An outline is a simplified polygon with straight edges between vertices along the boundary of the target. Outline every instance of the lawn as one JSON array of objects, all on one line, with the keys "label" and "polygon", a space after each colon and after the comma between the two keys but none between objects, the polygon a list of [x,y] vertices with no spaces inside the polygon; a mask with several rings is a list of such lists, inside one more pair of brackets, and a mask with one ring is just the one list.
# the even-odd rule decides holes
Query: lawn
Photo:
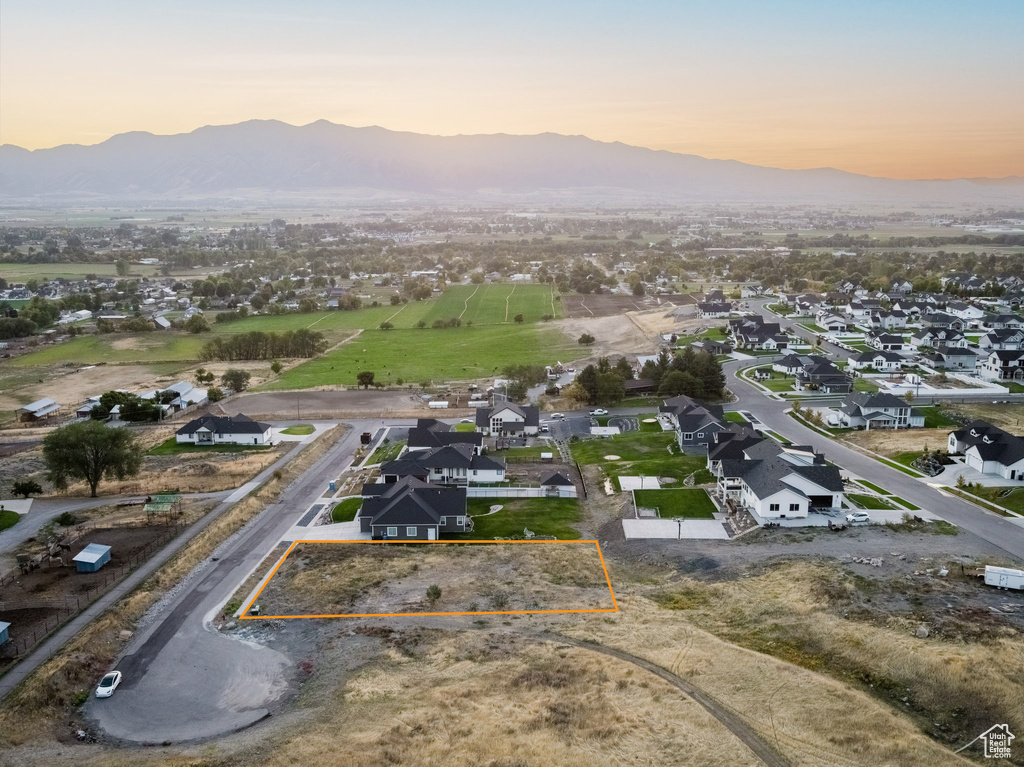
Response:
[{"label": "lawn", "polygon": [[[660,422],[657,421],[657,413],[647,413],[637,416],[639,423],[639,428],[641,432],[647,432],[662,433],[663,431]],[[655,423],[645,423],[644,420],[654,419]]]},{"label": "lawn", "polygon": [[[638,475],[673,478],[680,481],[692,473],[697,472],[695,479],[699,484],[712,480],[706,469],[706,458],[701,455],[680,454],[676,445],[674,432],[628,432],[609,439],[596,439],[576,441],[571,444],[572,456],[582,465],[598,465],[611,477]],[[604,455],[618,455],[619,459],[605,460]],[[673,447],[674,453],[668,453],[669,445]]]},{"label": "lawn", "polygon": [[715,506],[704,489],[663,489],[661,490],[641,490],[633,491],[637,507],[652,508],[657,509],[661,518],[675,518],[680,517],[694,519],[712,519]]},{"label": "lawn", "polygon": [[724,412],[724,420],[728,422],[746,426],[748,423],[739,412],[734,411]]},{"label": "lawn", "polygon": [[847,494],[846,499],[859,508],[863,509],[874,510],[891,509],[895,508],[892,503],[885,499],[877,496],[858,494]]},{"label": "lawn", "polygon": [[[487,539],[501,537],[522,537],[525,528],[538,535],[551,535],[561,539],[580,539],[580,533],[574,525],[579,522],[581,515],[580,503],[574,499],[529,498],[525,499],[495,499],[474,498],[467,500],[467,512],[474,520],[474,532],[451,536],[457,539]],[[493,505],[501,505],[503,509],[493,514],[487,514]]]},{"label": "lawn", "polygon": [[10,361],[11,367],[27,367],[66,363],[86,364],[109,363],[146,363],[172,361],[198,360],[203,346],[211,334],[196,335],[164,331],[154,331],[149,333],[91,335],[78,337],[58,344],[45,346],[35,351]]},{"label": "lawn", "polygon": [[890,492],[883,489],[877,485],[866,480],[860,479],[858,483],[872,490],[881,495],[891,495]]},{"label": "lawn", "polygon": [[854,379],[853,389],[858,392],[877,392],[879,389],[878,385],[873,382],[869,379],[859,377]]},{"label": "lawn", "polygon": [[392,443],[386,438],[375,450],[366,464],[376,464],[397,459],[407,442],[401,441]]},{"label": "lawn", "polygon": [[536,325],[475,326],[446,329],[367,330],[359,337],[317,358],[287,370],[277,379],[258,388],[265,390],[302,389],[325,385],[356,385],[356,375],[362,371],[374,371],[377,381],[387,385],[401,381],[410,383],[492,377],[509,364],[550,364],[557,359],[571,360],[580,354],[580,347],[557,330]]},{"label": "lawn", "polygon": [[336,504],[332,511],[331,517],[333,523],[349,522],[354,520],[362,504],[363,498],[348,498]]},{"label": "lawn", "polygon": [[305,424],[298,424],[300,425],[295,425],[282,430],[281,433],[284,434],[296,436],[301,435],[307,435],[311,434],[315,431],[315,427],[313,425]]},{"label": "lawn", "polygon": [[966,491],[971,494],[995,504],[1020,514],[1024,514],[1024,488],[1012,487],[971,487]]},{"label": "lawn", "polygon": [[215,452],[224,453],[271,450],[273,446],[265,445],[239,445],[227,444],[199,445],[182,443],[178,444],[173,436],[162,443],[150,449],[147,454],[157,456],[174,455],[186,453],[200,453],[204,452],[211,453]]},{"label": "lawn", "polygon": [[455,431],[465,433],[472,433],[476,431],[475,423],[459,423],[455,425]]},{"label": "lawn", "polygon": [[542,452],[557,453],[556,449],[552,446],[542,446],[538,445],[536,446],[511,448],[502,450],[497,450],[489,452],[492,457],[505,459],[507,463],[540,462]]},{"label": "lawn", "polygon": [[936,406],[927,406],[914,408],[925,416],[924,428],[959,428],[960,424],[956,421],[942,413],[941,408]]},{"label": "lawn", "polygon": [[15,512],[6,509],[1,511],[0,512],[0,531],[4,530],[13,526],[20,520],[21,516]]},{"label": "lawn", "polygon": [[757,381],[763,386],[773,392],[784,392],[793,391],[794,378],[787,378],[772,378],[765,380]]}]

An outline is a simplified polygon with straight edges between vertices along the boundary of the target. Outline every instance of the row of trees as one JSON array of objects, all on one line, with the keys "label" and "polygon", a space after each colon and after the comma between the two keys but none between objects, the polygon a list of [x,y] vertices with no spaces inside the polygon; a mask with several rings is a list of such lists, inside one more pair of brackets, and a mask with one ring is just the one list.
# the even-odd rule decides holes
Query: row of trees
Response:
[{"label": "row of trees", "polygon": [[624,382],[633,378],[633,368],[625,357],[620,357],[613,366],[608,357],[601,357],[596,365],[589,365],[579,372],[572,385],[566,388],[563,394],[573,400],[593,405],[613,405],[622,400],[625,394]]},{"label": "row of trees", "polygon": [[328,341],[322,332],[301,329],[281,333],[256,331],[225,337],[215,338],[204,345],[200,357],[205,360],[262,360],[278,358],[311,358],[323,353],[328,347]]},{"label": "row of trees", "polygon": [[652,381],[659,396],[670,397],[682,395],[700,398],[717,398],[722,396],[725,386],[725,378],[720,363],[712,353],[705,351],[698,352],[688,347],[680,352],[671,355],[663,351],[656,360],[646,362],[641,371],[640,377]]}]

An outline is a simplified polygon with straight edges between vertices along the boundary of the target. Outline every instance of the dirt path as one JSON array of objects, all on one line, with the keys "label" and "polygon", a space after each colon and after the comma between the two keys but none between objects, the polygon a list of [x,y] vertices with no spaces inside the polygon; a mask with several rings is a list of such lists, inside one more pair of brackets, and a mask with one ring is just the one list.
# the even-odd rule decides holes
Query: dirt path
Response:
[{"label": "dirt path", "polygon": [[389,322],[396,317],[409,305],[406,303],[401,306],[395,313],[387,318],[384,322]]},{"label": "dirt path", "polygon": [[464,314],[468,311],[469,300],[479,291],[480,286],[478,285],[471,295],[465,299],[463,311],[458,315],[460,320]]},{"label": "dirt path", "polygon": [[601,653],[625,662],[631,663],[662,678],[698,703],[752,751],[767,767],[791,767],[790,762],[769,745],[737,715],[726,708],[702,691],[664,668],[647,660],[623,651],[592,642],[572,638],[552,632],[539,632],[535,635],[552,642],[572,645],[579,648]]},{"label": "dirt path", "polygon": [[513,295],[517,285],[513,285],[512,289],[506,298],[506,305],[505,322],[509,321],[508,320],[509,306],[509,302],[512,295]]}]

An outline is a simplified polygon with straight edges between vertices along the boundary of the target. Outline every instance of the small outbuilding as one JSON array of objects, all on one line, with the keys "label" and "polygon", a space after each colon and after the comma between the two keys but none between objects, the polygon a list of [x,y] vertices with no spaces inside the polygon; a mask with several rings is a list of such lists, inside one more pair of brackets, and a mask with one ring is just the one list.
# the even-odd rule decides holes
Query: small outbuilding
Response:
[{"label": "small outbuilding", "polygon": [[111,546],[94,543],[90,543],[72,559],[76,564],[76,568],[77,572],[95,572],[99,570],[110,561],[111,555]]}]

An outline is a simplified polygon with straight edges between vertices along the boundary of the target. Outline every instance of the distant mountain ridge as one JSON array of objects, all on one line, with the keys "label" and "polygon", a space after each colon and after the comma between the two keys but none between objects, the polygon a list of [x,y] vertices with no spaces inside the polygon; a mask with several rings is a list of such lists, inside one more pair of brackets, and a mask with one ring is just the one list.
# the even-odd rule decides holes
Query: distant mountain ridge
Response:
[{"label": "distant mountain ridge", "polygon": [[31,151],[11,145],[0,146],[0,198],[54,198],[189,199],[344,193],[350,195],[413,196],[456,199],[546,196],[627,197],[722,201],[932,201],[939,202],[1024,201],[1024,178],[911,181],[869,177],[833,169],[785,170],[557,134],[432,136],[373,127],[355,128],[322,120],[300,127],[273,120],[253,120],[231,125],[203,127],[185,134],[157,135],[144,132],[125,132],[93,146],[69,145]]}]

